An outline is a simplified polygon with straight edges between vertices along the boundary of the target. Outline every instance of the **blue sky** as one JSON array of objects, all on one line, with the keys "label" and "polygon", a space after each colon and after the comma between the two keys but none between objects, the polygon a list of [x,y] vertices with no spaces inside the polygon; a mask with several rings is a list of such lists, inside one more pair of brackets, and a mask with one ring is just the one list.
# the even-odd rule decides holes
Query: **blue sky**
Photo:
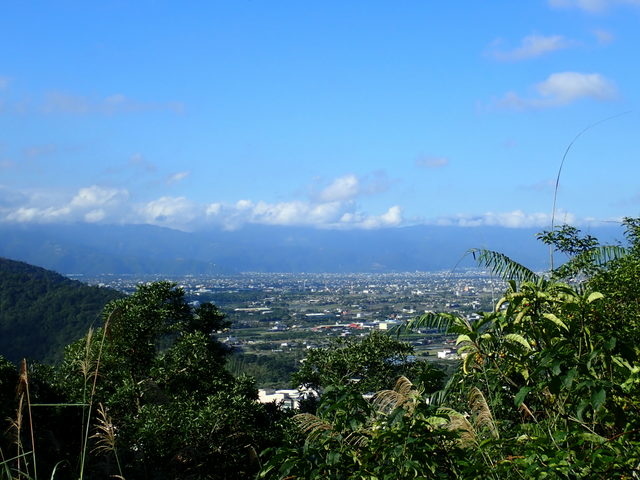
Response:
[{"label": "blue sky", "polygon": [[382,228],[417,224],[530,226],[545,227],[550,223],[555,180],[564,151],[577,134],[588,127],[571,148],[563,168],[557,202],[557,221],[591,225],[637,215],[640,204],[640,61],[640,0],[414,1],[241,1],[181,2],[115,1],[97,2],[13,2],[3,6],[0,29],[0,223],[147,223],[181,229],[239,228],[247,224],[306,225],[322,228]]}]

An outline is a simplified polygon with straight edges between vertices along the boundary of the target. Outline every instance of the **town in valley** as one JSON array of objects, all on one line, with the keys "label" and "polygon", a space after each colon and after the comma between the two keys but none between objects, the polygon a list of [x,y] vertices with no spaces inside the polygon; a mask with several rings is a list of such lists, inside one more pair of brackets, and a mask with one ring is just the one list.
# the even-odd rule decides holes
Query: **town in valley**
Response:
[{"label": "town in valley", "polygon": [[[388,273],[318,274],[264,273],[253,272],[224,276],[187,276],[171,278],[151,276],[104,275],[92,277],[77,275],[71,277],[91,284],[114,288],[126,293],[132,293],[139,283],[163,280],[173,281],[182,288],[193,305],[206,302],[213,302],[232,323],[227,331],[217,333],[218,338],[234,349],[236,361],[244,365],[247,359],[274,360],[287,363],[293,370],[308,349],[326,346],[336,338],[362,336],[374,329],[390,332],[413,346],[417,357],[440,362],[457,360],[454,338],[434,329],[404,332],[399,328],[410,319],[428,312],[448,312],[475,319],[480,311],[490,311],[504,291],[504,282],[485,271],[468,269],[460,271]],[[251,371],[261,387],[290,387],[283,378]]]}]

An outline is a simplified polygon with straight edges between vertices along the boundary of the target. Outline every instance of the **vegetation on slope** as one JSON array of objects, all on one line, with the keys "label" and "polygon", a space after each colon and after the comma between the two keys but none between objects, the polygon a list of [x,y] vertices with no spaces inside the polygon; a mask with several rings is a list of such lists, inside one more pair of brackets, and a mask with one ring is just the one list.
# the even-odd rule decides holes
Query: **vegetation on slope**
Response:
[{"label": "vegetation on slope", "polygon": [[39,361],[50,362],[61,359],[64,346],[75,340],[82,337],[90,326],[99,320],[101,311],[108,302],[123,295],[111,289],[93,287],[69,279],[54,272],[20,262],[0,258],[0,353],[9,360],[17,363],[24,357]]}]

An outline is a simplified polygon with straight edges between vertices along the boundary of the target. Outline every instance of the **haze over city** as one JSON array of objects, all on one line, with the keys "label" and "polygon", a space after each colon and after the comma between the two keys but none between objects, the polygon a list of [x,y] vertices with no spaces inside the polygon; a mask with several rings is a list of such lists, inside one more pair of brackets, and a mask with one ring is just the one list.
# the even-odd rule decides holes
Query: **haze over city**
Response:
[{"label": "haze over city", "polygon": [[557,203],[557,221],[596,226],[637,213],[639,165],[638,62],[640,2],[633,0],[564,0],[503,2],[261,2],[127,2],[85,3],[69,1],[5,4],[0,22],[0,36],[5,47],[0,66],[0,222],[16,224],[57,223],[150,224],[191,231],[213,228],[234,229],[253,224],[369,229],[423,224],[473,226],[548,227],[556,178],[565,149],[583,129],[588,128],[573,145],[563,167]]}]

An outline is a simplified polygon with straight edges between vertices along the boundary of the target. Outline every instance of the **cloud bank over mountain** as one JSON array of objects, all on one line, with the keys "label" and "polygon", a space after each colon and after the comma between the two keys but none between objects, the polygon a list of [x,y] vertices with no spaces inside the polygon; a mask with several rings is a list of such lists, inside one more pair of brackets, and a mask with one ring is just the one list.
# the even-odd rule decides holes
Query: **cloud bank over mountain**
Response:
[{"label": "cloud bank over mountain", "polygon": [[[474,214],[465,213],[416,219],[406,218],[400,205],[393,205],[374,215],[362,210],[357,198],[364,195],[373,195],[378,187],[362,181],[354,175],[346,175],[331,182],[323,189],[304,200],[271,202],[242,199],[232,203],[198,203],[185,196],[164,196],[145,202],[138,201],[128,189],[93,185],[82,188],[70,195],[51,195],[46,192],[17,190],[0,185],[0,223],[15,224],[70,224],[80,222],[102,224],[148,224],[186,231],[196,231],[214,227],[233,230],[249,225],[304,226],[326,229],[377,229],[421,224],[455,226],[493,226],[513,228],[544,227],[551,223],[551,214],[518,210],[498,212],[491,211]],[[556,215],[566,222],[580,225],[586,221],[569,212],[559,211]]]}]

